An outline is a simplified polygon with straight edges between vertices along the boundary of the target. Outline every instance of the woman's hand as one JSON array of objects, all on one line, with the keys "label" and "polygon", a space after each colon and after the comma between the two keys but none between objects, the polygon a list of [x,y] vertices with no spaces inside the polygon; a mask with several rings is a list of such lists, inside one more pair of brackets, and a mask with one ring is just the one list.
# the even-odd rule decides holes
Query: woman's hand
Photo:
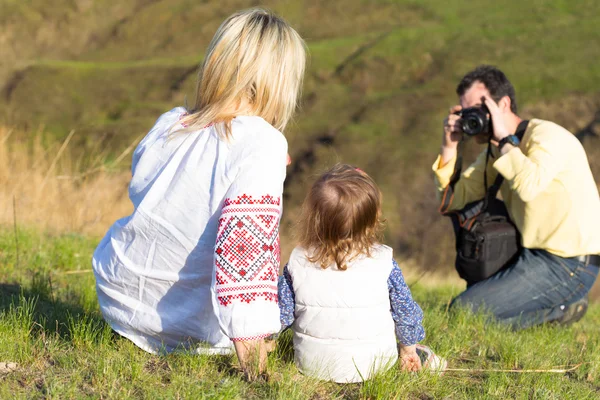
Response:
[{"label": "woman's hand", "polygon": [[412,372],[421,371],[422,367],[420,359],[416,351],[416,345],[409,346],[405,346],[400,343],[400,352],[399,356],[400,360],[400,367],[402,371],[408,371]]},{"label": "woman's hand", "polygon": [[248,341],[238,341],[234,342],[235,349],[242,369],[246,377],[250,381],[254,381],[266,371],[267,363],[267,353],[272,345],[268,346],[263,339],[258,340]]},{"label": "woman's hand", "polygon": [[265,345],[267,353],[271,353],[272,352],[276,349],[277,341],[272,339],[270,340],[265,340]]}]

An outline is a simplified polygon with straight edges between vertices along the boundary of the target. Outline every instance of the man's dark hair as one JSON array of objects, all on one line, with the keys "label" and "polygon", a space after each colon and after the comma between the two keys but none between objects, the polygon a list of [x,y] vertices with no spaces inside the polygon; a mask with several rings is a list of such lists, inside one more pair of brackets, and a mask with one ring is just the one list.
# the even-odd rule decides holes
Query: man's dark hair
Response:
[{"label": "man's dark hair", "polygon": [[494,66],[486,65],[480,65],[474,70],[466,74],[458,85],[456,91],[459,96],[461,96],[476,82],[480,82],[484,84],[493,99],[497,103],[505,96],[509,96],[511,103],[511,111],[516,114],[517,112],[517,106],[514,88],[504,73]]}]

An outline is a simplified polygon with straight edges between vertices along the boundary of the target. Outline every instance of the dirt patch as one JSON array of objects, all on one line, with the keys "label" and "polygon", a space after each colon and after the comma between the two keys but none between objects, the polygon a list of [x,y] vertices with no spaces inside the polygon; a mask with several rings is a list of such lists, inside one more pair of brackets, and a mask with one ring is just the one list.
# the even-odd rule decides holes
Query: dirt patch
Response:
[{"label": "dirt patch", "polygon": [[18,364],[13,362],[0,362],[0,375],[10,373],[17,370],[18,366]]}]

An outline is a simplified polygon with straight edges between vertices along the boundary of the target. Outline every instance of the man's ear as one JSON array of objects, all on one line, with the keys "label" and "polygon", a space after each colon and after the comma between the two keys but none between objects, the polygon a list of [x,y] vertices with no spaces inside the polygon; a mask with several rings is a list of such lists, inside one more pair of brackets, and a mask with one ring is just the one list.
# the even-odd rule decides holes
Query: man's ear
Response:
[{"label": "man's ear", "polygon": [[502,112],[507,112],[511,110],[511,100],[509,96],[503,96],[498,103],[498,105]]}]

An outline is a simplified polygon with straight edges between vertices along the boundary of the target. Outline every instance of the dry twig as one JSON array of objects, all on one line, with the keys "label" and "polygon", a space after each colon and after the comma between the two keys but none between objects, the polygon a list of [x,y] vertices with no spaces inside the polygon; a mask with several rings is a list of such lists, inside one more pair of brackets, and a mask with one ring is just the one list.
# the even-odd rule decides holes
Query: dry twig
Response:
[{"label": "dry twig", "polygon": [[566,369],[564,368],[538,369],[525,369],[521,370],[511,369],[479,369],[457,368],[448,368],[443,372],[473,372],[477,373],[494,372],[517,373],[565,373],[573,371],[585,363],[581,363],[573,366],[567,366],[570,367]]},{"label": "dry twig", "polygon": [[[106,170],[106,166],[102,165],[101,166],[93,168],[82,173],[77,175],[60,175],[56,177],[57,179],[70,180],[74,180],[81,179],[85,177],[94,173]],[[136,137],[124,151],[111,163],[111,168],[119,164],[137,145],[143,136],[141,135]]]},{"label": "dry twig", "polygon": [[15,244],[16,266],[18,270],[19,268],[19,249],[18,232],[17,221],[16,202],[16,198],[13,194],[13,224],[14,230]]},{"label": "dry twig", "polygon": [[88,269],[84,270],[78,270],[68,271],[57,273],[57,275],[70,275],[88,273],[93,272],[93,270],[91,269]]},{"label": "dry twig", "polygon": [[71,130],[69,134],[61,146],[57,154],[53,160],[41,184],[42,189],[45,185],[51,173],[54,169],[57,163],[68,144],[73,136],[75,132],[75,130]]}]

